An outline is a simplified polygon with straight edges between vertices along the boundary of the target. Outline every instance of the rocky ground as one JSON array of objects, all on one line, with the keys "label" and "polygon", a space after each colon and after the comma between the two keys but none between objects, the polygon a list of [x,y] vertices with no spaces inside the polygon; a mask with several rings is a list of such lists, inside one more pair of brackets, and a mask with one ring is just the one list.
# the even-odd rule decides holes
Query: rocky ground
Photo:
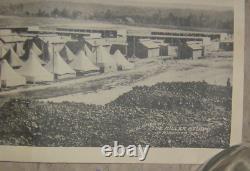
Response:
[{"label": "rocky ground", "polygon": [[148,144],[154,147],[161,147],[224,148],[229,146],[230,134],[231,102],[231,93],[232,89],[230,87],[209,85],[205,82],[195,82],[179,83],[160,83],[150,87],[146,86],[137,87],[110,103],[105,105],[89,105],[81,103],[65,102],[61,103],[43,102],[27,99],[13,99],[3,105],[0,109],[0,144],[7,145],[16,145],[45,146],[56,147],[60,146],[71,147],[98,147],[107,144],[112,144],[115,140],[124,145],[135,144]]}]

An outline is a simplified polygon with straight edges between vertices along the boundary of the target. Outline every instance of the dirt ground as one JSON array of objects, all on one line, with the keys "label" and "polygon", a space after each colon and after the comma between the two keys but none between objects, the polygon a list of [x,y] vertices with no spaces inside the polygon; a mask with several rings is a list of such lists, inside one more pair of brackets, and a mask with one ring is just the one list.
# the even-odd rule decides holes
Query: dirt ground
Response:
[{"label": "dirt ground", "polygon": [[28,85],[11,90],[0,92],[0,102],[6,101],[6,97],[27,97],[37,99],[44,101],[63,102],[61,101],[83,102],[89,104],[97,104],[102,105],[110,102],[126,92],[130,91],[132,87],[146,85],[150,86],[162,82],[181,82],[204,81],[214,85],[226,85],[228,77],[232,83],[233,67],[233,58],[229,57],[217,58],[211,58],[195,60],[174,60],[162,61],[160,57],[159,58],[155,58],[140,60],[136,60],[136,68],[132,70],[101,74],[68,80],[64,80],[48,83],[41,85]]}]

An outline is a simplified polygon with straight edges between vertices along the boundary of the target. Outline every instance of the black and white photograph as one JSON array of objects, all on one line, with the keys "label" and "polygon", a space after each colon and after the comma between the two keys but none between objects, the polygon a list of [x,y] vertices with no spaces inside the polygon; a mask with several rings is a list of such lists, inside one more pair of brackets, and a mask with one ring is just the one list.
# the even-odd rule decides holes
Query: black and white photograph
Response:
[{"label": "black and white photograph", "polygon": [[163,148],[224,149],[230,147],[232,122],[232,104],[234,85],[233,69],[234,55],[234,6],[232,1],[212,3],[201,1],[196,1],[188,3],[170,0],[93,0],[1,0],[0,7],[0,139],[0,146],[51,147],[96,147],[100,148],[105,145],[113,146],[115,141],[125,146],[134,145],[148,145],[152,148]]}]

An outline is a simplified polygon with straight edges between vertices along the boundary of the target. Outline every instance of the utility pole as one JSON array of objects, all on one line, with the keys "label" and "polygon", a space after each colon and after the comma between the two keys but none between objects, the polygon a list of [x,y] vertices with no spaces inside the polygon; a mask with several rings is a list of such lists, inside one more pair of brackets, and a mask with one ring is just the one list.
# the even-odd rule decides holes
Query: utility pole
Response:
[{"label": "utility pole", "polygon": [[97,45],[96,41],[94,41],[94,45],[96,53],[95,52],[96,56],[96,66],[98,62],[97,61],[97,50],[98,46],[95,45]]},{"label": "utility pole", "polygon": [[45,57],[44,54],[45,56],[44,51],[44,43],[43,45],[44,42],[41,43],[42,47],[42,56],[44,61],[45,61]]},{"label": "utility pole", "polygon": [[54,68],[54,61],[55,63],[54,58],[55,55],[54,54],[55,53],[54,50],[54,44],[52,42],[53,53],[53,74],[55,75],[54,71],[55,73]]},{"label": "utility pole", "polygon": [[134,39],[133,43],[134,41],[133,48],[133,57],[135,57],[135,37],[134,35]]}]

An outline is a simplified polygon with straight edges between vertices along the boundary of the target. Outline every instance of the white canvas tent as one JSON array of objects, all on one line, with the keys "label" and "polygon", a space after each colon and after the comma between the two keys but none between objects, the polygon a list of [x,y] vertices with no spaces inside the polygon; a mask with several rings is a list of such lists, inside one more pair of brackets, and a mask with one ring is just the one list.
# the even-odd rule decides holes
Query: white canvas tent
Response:
[{"label": "white canvas tent", "polygon": [[72,62],[75,58],[76,57],[74,53],[67,47],[67,46],[66,44],[60,52],[61,57],[68,63]]},{"label": "white canvas tent", "polygon": [[33,41],[31,48],[29,49],[31,50],[37,54],[38,56],[42,54],[42,52]]},{"label": "white canvas tent", "polygon": [[0,69],[0,73],[1,87],[12,87],[21,85],[25,85],[26,83],[26,81],[24,77],[20,75],[11,68],[11,67],[6,60],[4,60],[1,62]]},{"label": "white canvas tent", "polygon": [[46,65],[46,62],[39,58],[39,57],[32,49],[31,51],[30,49],[28,58],[29,60],[30,56],[34,56],[40,63],[43,67],[44,66]]},{"label": "white canvas tent", "polygon": [[95,71],[99,70],[98,67],[95,66],[86,56],[83,50],[80,50],[74,59],[70,64],[71,67],[75,70],[79,72],[88,72]]},{"label": "white canvas tent", "polygon": [[21,67],[23,64],[23,62],[15,52],[13,49],[14,48],[10,48],[6,54],[4,55],[3,59],[6,59],[10,65],[11,67],[16,68]]},{"label": "white canvas tent", "polygon": [[97,61],[97,66],[98,66],[104,70],[104,72],[112,72],[117,70],[116,62],[112,59],[111,55],[106,51],[107,50],[103,48],[105,47],[99,46],[96,51]]},{"label": "white canvas tent", "polygon": [[53,74],[52,74],[49,72],[43,67],[42,66],[39,60],[38,61],[39,57],[31,50],[29,54],[29,58],[28,59],[24,64],[18,71],[19,73],[25,77],[28,82],[38,82],[53,81]]},{"label": "white canvas tent", "polygon": [[25,52],[23,48],[23,44],[21,43],[16,43],[14,47],[14,49],[16,53],[19,57],[23,56],[25,53]]},{"label": "white canvas tent", "polygon": [[45,67],[48,71],[54,74],[55,74],[55,78],[60,79],[67,78],[71,78],[76,77],[76,72],[72,69],[70,67],[67,63],[63,60],[58,52],[55,52],[51,59],[47,65]]},{"label": "white canvas tent", "polygon": [[114,53],[113,58],[115,61],[119,69],[120,68],[123,70],[127,70],[132,69],[134,68],[134,64],[133,64],[128,61],[127,60],[122,54],[120,51],[121,50],[118,50]]}]

